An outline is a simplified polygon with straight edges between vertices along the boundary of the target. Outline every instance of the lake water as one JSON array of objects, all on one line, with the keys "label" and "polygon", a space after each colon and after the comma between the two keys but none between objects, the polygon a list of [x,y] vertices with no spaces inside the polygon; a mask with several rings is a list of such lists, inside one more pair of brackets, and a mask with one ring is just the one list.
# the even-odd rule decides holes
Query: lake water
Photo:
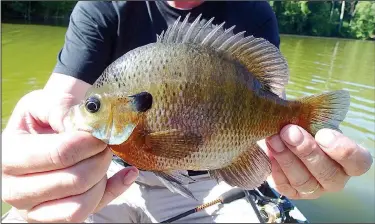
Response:
[{"label": "lake water", "polygon": [[[330,90],[345,89],[351,92],[351,103],[350,110],[341,128],[345,134],[375,154],[375,42],[370,42],[355,40],[292,36],[282,35],[281,50],[287,59],[290,67],[291,77],[287,90],[288,98],[294,98]],[[4,128],[17,101],[25,94],[32,90],[43,87],[55,64],[57,54],[63,43],[66,28],[53,26],[2,24],[2,124]],[[375,222],[375,201],[374,166],[370,171],[360,177],[352,178],[342,192],[332,194],[328,194],[317,200],[295,201],[297,205],[311,222]],[[3,206],[3,214],[9,206]]]}]

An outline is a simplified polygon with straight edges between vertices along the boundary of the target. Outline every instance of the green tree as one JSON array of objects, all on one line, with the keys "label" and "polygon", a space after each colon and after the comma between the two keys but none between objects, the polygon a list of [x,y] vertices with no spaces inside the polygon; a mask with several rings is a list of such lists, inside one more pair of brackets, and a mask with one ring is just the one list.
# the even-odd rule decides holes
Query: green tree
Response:
[{"label": "green tree", "polygon": [[307,34],[315,36],[331,36],[335,31],[335,23],[337,16],[338,18],[338,13],[336,9],[332,9],[332,2],[325,2],[311,1],[307,3],[308,9],[307,20],[307,24],[305,28],[307,33]]},{"label": "green tree", "polygon": [[44,18],[46,19],[52,17],[56,18],[59,17],[69,16],[73,8],[77,1],[13,1],[9,2],[1,2],[2,14],[2,18],[23,18],[32,21],[33,17],[38,18]]},{"label": "green tree", "polygon": [[283,33],[293,33],[304,34],[304,26],[306,25],[307,15],[310,13],[307,6],[307,1],[281,1],[279,2],[275,2],[274,7],[276,14],[278,18],[280,30]]},{"label": "green tree", "polygon": [[357,38],[362,39],[371,39],[375,40],[375,2],[365,1],[360,1],[356,6],[354,13],[353,18],[350,24],[350,27],[352,35]]}]

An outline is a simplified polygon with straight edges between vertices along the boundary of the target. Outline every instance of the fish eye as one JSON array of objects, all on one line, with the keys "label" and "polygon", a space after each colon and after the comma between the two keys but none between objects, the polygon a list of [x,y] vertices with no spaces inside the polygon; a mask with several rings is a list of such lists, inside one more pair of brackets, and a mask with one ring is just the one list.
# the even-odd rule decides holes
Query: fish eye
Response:
[{"label": "fish eye", "polygon": [[86,108],[88,112],[93,113],[97,113],[95,112],[99,111],[100,107],[100,101],[97,97],[91,96],[86,100],[85,104],[85,108]]}]

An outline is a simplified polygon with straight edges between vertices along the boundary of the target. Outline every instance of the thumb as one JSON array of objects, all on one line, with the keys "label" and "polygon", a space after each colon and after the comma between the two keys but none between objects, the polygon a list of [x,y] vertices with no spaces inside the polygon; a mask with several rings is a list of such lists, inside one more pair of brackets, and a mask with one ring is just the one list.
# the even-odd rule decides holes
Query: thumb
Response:
[{"label": "thumb", "polygon": [[139,172],[137,168],[133,167],[126,167],[108,179],[103,197],[97,206],[93,213],[95,213],[99,211],[108,204],[119,196],[129,188],[134,182],[138,176]]},{"label": "thumb", "polygon": [[50,102],[49,104],[48,113],[46,114],[45,121],[49,123],[49,124],[53,130],[59,133],[64,131],[64,126],[63,121],[70,108],[74,105],[78,103],[76,98],[71,94],[67,93],[63,93],[56,95],[52,95],[46,94],[46,101]]}]

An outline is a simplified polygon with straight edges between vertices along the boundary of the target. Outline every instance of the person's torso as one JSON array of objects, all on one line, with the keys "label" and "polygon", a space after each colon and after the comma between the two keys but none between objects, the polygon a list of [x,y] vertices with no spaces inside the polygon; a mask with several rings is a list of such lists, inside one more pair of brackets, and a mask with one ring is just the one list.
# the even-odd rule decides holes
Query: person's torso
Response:
[{"label": "person's torso", "polygon": [[202,13],[202,19],[206,21],[214,17],[213,24],[220,24],[225,21],[224,28],[228,29],[235,24],[234,33],[246,31],[246,35],[257,35],[257,30],[261,24],[268,19],[269,15],[258,11],[257,9],[262,8],[257,5],[262,4],[269,4],[266,2],[237,2],[215,1],[207,1],[196,7],[190,10],[181,10],[171,7],[164,1],[138,1],[120,2],[116,1],[112,3],[116,13],[117,31],[115,35],[112,52],[112,62],[129,51],[136,48],[156,41],[157,34],[161,34],[163,30],[166,31],[168,26],[174,23],[177,18],[181,15],[181,21],[190,12],[189,22],[194,22],[192,21]]}]

